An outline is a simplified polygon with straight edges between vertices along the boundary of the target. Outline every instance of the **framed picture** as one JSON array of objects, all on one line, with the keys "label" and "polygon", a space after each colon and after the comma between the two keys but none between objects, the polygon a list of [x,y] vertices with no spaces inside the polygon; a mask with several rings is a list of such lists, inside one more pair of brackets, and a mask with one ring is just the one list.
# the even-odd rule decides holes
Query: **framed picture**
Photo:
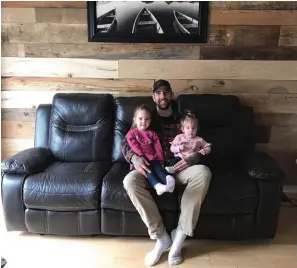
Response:
[{"label": "framed picture", "polygon": [[202,1],[106,1],[87,1],[88,19],[88,38],[89,42],[131,42],[135,43],[144,42],[181,43],[202,43],[207,42],[208,10],[208,2]]}]

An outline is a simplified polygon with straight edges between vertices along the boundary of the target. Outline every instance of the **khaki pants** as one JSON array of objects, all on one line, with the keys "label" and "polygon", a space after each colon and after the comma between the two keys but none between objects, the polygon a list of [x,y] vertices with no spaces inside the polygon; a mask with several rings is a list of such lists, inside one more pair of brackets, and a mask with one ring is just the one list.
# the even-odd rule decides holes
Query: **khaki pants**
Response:
[{"label": "khaki pants", "polygon": [[[176,174],[175,176],[177,184],[187,184],[186,188],[183,194],[181,202],[181,212],[177,228],[186,235],[193,236],[193,232],[199,217],[201,205],[207,193],[211,177],[211,173],[208,167],[201,165],[194,165]],[[146,178],[136,170],[129,172],[124,179],[123,184],[131,200],[147,227],[151,239],[156,239],[164,234],[165,228],[163,224],[162,219],[157,206],[148,189],[149,185]]]}]

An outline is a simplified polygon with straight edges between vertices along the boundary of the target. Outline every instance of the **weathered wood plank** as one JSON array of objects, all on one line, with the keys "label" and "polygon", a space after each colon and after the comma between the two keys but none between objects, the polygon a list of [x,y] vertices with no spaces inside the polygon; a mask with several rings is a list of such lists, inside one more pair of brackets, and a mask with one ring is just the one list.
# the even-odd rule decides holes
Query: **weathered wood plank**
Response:
[{"label": "weathered wood plank", "polygon": [[59,23],[80,24],[86,24],[87,20],[87,11],[84,7],[83,9],[63,8],[58,9],[56,8],[36,8],[36,22],[39,23]]},{"label": "weathered wood plank", "polygon": [[14,90],[27,91],[25,90],[34,91],[62,91],[66,90],[71,91],[94,91],[98,92],[103,91],[107,91],[114,92],[112,91],[129,92],[151,92],[152,86],[155,80],[151,79],[144,80],[138,79],[131,80],[127,79],[99,79],[65,78],[22,78],[12,77],[10,78],[5,78],[1,79],[2,90]]},{"label": "weathered wood plank", "polygon": [[65,57],[69,58],[73,57],[80,58],[93,58],[110,60],[127,59],[200,59],[200,46],[193,44],[158,44],[146,43],[142,44],[116,43],[97,43],[75,44],[34,44],[25,44],[25,51],[26,57]]},{"label": "weathered wood plank", "polygon": [[297,11],[293,10],[263,10],[259,11],[249,10],[212,10],[211,15],[210,24],[215,25],[297,25]]},{"label": "weathered wood plank", "polygon": [[60,8],[86,8],[86,1],[1,1],[1,5],[2,7],[21,8],[39,7]]},{"label": "weathered wood plank", "polygon": [[272,126],[271,129],[270,143],[271,143],[277,146],[279,145],[284,149],[288,149],[293,148],[297,149],[297,126],[293,127],[294,126]]},{"label": "weathered wood plank", "polygon": [[227,45],[250,46],[277,46],[279,39],[280,26],[222,26],[210,25],[209,29],[208,38],[208,44],[213,45]]},{"label": "weathered wood plank", "polygon": [[280,32],[279,45],[282,46],[297,46],[297,26],[282,26]]},{"label": "weathered wood plank", "polygon": [[2,8],[1,11],[1,22],[4,23],[11,23],[9,22],[18,23],[34,23],[36,22],[35,13],[35,9],[33,8]]},{"label": "weathered wood plank", "polygon": [[[88,44],[87,24],[71,24],[49,23],[21,24],[17,23],[2,23],[2,40],[12,43],[26,43],[24,44],[33,43],[47,43],[52,44],[57,43],[64,44],[71,43],[73,44],[78,43]],[[277,46],[279,38],[280,26],[222,26],[210,25],[209,30],[209,39],[208,44],[215,45],[235,45],[258,46]]]},{"label": "weathered wood plank", "polygon": [[213,60],[201,61],[189,60],[185,61],[181,60],[157,60],[148,60],[144,61],[138,60],[119,60],[119,78],[146,79],[152,78],[159,79],[233,79],[237,80],[240,79],[253,80],[257,79],[262,80],[297,80],[297,61],[241,61],[223,60],[219,61]]},{"label": "weathered wood plank", "polygon": [[58,58],[25,58],[7,57],[3,57],[1,64],[2,69],[0,75],[8,77],[12,76],[23,77],[74,77],[97,78],[118,78],[118,61],[106,61],[94,59],[80,59]]},{"label": "weathered wood plank", "polygon": [[24,44],[13,44],[5,42],[4,41],[1,45],[1,55],[7,57],[25,57],[25,49]]},{"label": "weathered wood plank", "polygon": [[12,139],[2,138],[1,141],[1,156],[2,160],[15,154],[23,150],[34,147],[34,140],[32,139]]},{"label": "weathered wood plank", "polygon": [[241,103],[245,105],[249,105],[253,107],[255,113],[262,113],[283,114],[297,114],[297,94],[261,94],[257,95],[247,94],[233,94],[239,97]]},{"label": "weathered wood plank", "polygon": [[280,94],[297,93],[297,81],[284,81],[262,80],[230,80],[226,79],[216,80],[205,80],[201,79],[201,80],[196,79],[192,80],[182,79],[184,80],[172,79],[168,79],[172,87],[175,92],[196,93],[220,93],[218,94],[227,93],[266,94]]},{"label": "weathered wood plank", "polygon": [[[48,104],[52,103],[53,96],[60,92],[54,91],[2,91],[1,94],[1,107],[4,108],[36,108],[41,104]],[[102,91],[97,93],[110,93],[115,96],[119,96],[119,92],[111,92],[109,91],[105,92]],[[73,91],[63,91],[63,93],[73,93]],[[86,91],[76,91],[76,93],[86,93]],[[92,91],[91,93],[96,93],[96,91]]]},{"label": "weathered wood plank", "polygon": [[292,126],[297,126],[297,112],[296,114],[292,114],[272,113],[256,113],[254,117],[255,121],[256,124],[266,126],[287,126],[285,127]]},{"label": "weathered wood plank", "polygon": [[275,47],[259,46],[261,47],[255,46],[201,46],[200,51],[200,55],[201,59],[207,60],[211,59],[216,60],[297,60],[297,46],[293,47]]},{"label": "weathered wood plank", "polygon": [[[79,91],[101,91],[138,92],[150,92],[153,84],[153,79],[99,79],[77,78],[41,78],[12,77],[8,78],[2,78],[1,81],[2,90],[19,91],[61,91],[66,90]],[[205,80],[183,80],[169,79],[174,92],[197,93],[239,93],[266,94],[270,93],[275,94],[280,94],[297,93],[297,81],[281,81],[259,80]]]},{"label": "weathered wood plank", "polygon": [[1,121],[20,121],[31,122],[35,122],[36,114],[36,109],[32,108],[2,108],[1,111]]},{"label": "weathered wood plank", "polygon": [[210,4],[211,9],[221,9],[234,10],[238,9],[249,10],[297,10],[297,2],[295,1],[211,1]]},{"label": "weathered wood plank", "polygon": [[67,24],[45,23],[24,24],[14,23],[2,23],[1,28],[2,37],[2,41],[13,43],[88,43],[87,24]]},{"label": "weathered wood plank", "polygon": [[2,129],[1,133],[1,137],[4,138],[12,138],[16,139],[23,138],[27,139],[27,138],[31,139],[34,138],[35,128],[35,122],[25,121],[2,121],[1,124],[1,129]]}]

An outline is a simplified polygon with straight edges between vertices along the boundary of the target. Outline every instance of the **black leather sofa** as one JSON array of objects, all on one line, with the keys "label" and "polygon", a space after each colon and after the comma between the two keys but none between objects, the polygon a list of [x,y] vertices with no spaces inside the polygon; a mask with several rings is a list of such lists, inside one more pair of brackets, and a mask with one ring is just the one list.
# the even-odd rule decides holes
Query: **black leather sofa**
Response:
[{"label": "black leather sofa", "polygon": [[[52,105],[39,105],[36,116],[35,147],[21,152],[16,155],[2,161],[2,198],[5,222],[8,231],[23,231],[42,234],[73,235],[90,235],[103,234],[110,235],[147,236],[147,230],[131,202],[123,187],[123,179],[129,170],[129,164],[124,160],[120,148],[121,141],[131,125],[132,114],[135,107],[140,104],[146,103],[154,107],[151,97],[123,97],[115,98],[108,94],[59,94],[55,95]],[[191,109],[196,112],[200,120],[201,128],[200,135],[213,144],[211,154],[200,161],[209,166],[213,174],[209,190],[202,208],[200,218],[195,230],[195,237],[200,238],[229,239],[244,239],[253,238],[270,239],[275,236],[281,200],[283,173],[274,159],[265,154],[254,151],[254,128],[252,107],[243,107],[236,96],[203,94],[201,95],[180,95],[177,99],[176,104],[180,110]],[[157,195],[151,191],[153,197],[157,203],[166,227],[170,231],[176,226],[179,214],[179,206],[184,187],[180,186],[171,194]]]}]

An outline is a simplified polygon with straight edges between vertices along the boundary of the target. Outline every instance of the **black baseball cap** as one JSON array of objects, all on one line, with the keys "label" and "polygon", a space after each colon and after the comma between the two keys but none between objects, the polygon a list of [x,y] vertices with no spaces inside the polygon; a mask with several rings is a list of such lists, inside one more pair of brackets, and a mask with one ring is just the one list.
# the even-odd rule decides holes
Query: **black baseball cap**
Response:
[{"label": "black baseball cap", "polygon": [[170,83],[166,80],[161,79],[157,81],[156,81],[153,86],[153,90],[152,88],[153,92],[154,92],[158,89],[162,87],[163,88],[168,89],[166,90],[172,91]]}]

